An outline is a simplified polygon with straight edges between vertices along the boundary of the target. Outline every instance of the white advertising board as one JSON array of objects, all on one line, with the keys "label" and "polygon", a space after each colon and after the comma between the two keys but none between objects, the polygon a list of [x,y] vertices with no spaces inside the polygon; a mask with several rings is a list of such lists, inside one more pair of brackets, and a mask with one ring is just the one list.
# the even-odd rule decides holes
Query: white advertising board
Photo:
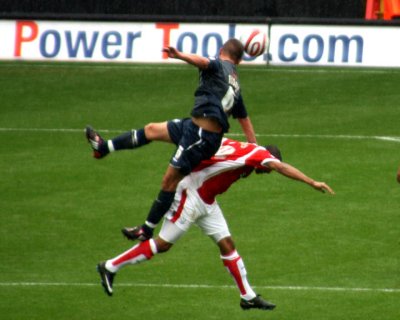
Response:
[{"label": "white advertising board", "polygon": [[168,58],[161,52],[164,46],[173,46],[184,52],[195,53],[204,56],[216,56],[221,45],[231,37],[244,38],[255,28],[261,29],[270,35],[270,46],[265,54],[255,59],[245,55],[244,64],[251,64],[343,66],[376,67],[400,67],[400,27],[356,26],[280,25],[223,24],[177,23],[145,23],[42,21],[0,20],[0,60],[28,60],[108,62],[161,63],[175,63],[180,61]]},{"label": "white advertising board", "polygon": [[[248,34],[255,28],[261,28],[268,32],[268,26],[225,24],[191,24],[169,23],[109,23],[75,22],[35,21],[0,21],[0,59],[45,60],[72,61],[101,61],[134,62],[180,62],[176,60],[169,59],[161,52],[164,46],[173,46],[182,51],[199,54],[205,56],[216,56],[223,43],[233,37],[239,38],[244,34]],[[265,63],[262,57],[253,58],[245,57],[246,63]]]},{"label": "white advertising board", "polygon": [[270,52],[271,64],[278,65],[312,65],[337,66],[400,67],[400,27],[389,27],[319,26],[301,26],[275,25],[271,27],[270,46]]}]

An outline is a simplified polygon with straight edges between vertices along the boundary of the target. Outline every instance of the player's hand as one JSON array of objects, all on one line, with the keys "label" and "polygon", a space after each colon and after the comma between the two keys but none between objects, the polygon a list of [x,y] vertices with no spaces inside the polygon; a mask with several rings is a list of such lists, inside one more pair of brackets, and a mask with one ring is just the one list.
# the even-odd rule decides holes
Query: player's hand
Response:
[{"label": "player's hand", "polygon": [[327,192],[331,194],[335,194],[335,193],[326,183],[322,182],[320,182],[314,181],[312,185],[315,189],[320,191],[324,193]]},{"label": "player's hand", "polygon": [[161,50],[166,53],[167,53],[168,57],[173,58],[177,58],[179,54],[179,52],[176,48],[169,46],[167,47],[165,47]]}]

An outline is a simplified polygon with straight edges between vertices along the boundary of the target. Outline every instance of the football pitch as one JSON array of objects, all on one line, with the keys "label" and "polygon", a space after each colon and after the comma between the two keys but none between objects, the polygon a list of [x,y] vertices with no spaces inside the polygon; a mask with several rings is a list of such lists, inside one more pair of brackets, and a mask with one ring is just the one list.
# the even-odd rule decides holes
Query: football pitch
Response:
[{"label": "football pitch", "polygon": [[[95,267],[98,262],[115,256],[134,245],[121,237],[120,228],[142,223],[158,190],[174,146],[156,142],[138,150],[119,152],[101,160],[94,160],[82,129],[91,123],[106,139],[148,123],[189,116],[199,75],[193,67],[182,65],[154,65],[0,62],[0,213],[0,314],[2,319],[222,319],[390,320],[399,319],[400,287],[400,250],[399,246],[400,206],[400,187],[395,178],[400,161],[400,69],[291,68],[239,67],[243,95],[260,144],[275,144],[280,147],[284,160],[315,179],[329,184],[337,194],[333,196],[320,193],[307,186],[274,173],[270,175],[253,175],[237,183],[219,199],[237,247],[247,268],[249,280],[256,292],[278,305],[274,311],[242,311],[239,306],[239,294],[231,278],[222,265],[217,247],[195,227],[167,253],[155,256],[151,261],[122,269],[115,279],[114,294],[111,298],[104,294]],[[243,140],[237,121],[231,119],[230,137]]]}]

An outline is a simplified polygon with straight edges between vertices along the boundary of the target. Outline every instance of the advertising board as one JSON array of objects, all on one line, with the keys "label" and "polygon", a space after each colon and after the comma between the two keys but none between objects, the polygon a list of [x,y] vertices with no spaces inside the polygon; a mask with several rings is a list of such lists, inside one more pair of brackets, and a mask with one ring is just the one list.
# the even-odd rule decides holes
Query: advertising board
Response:
[{"label": "advertising board", "polygon": [[244,40],[255,29],[260,29],[268,35],[269,41],[265,54],[255,58],[245,55],[244,64],[273,65],[299,65],[379,67],[400,67],[400,27],[297,25],[272,25],[192,23],[84,22],[54,21],[39,21],[1,20],[0,25],[0,60],[28,60],[106,62],[159,63],[179,63],[180,61],[167,58],[161,49],[165,46],[173,46],[182,51],[207,56],[217,56],[220,48],[225,41],[233,37]]}]

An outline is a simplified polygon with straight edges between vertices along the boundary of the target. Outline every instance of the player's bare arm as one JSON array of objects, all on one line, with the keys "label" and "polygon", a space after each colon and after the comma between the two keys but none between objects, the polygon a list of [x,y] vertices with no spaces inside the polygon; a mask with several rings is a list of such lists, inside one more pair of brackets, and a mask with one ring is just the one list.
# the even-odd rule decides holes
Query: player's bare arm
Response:
[{"label": "player's bare arm", "polygon": [[286,163],[282,162],[272,162],[268,163],[269,168],[270,168],[285,176],[295,180],[301,181],[309,185],[315,189],[322,192],[327,192],[334,195],[334,191],[324,182],[318,182],[307,176],[302,172],[296,168]]},{"label": "player's bare arm", "polygon": [[208,65],[209,65],[210,61],[209,59],[195,54],[189,54],[178,51],[176,48],[172,47],[164,47],[162,52],[166,52],[170,58],[179,59],[197,67],[200,69],[207,69]]},{"label": "player's bare arm", "polygon": [[242,130],[246,137],[247,142],[252,143],[257,143],[256,137],[255,133],[254,128],[251,121],[249,117],[245,117],[247,118],[238,118],[238,120],[241,126]]}]

